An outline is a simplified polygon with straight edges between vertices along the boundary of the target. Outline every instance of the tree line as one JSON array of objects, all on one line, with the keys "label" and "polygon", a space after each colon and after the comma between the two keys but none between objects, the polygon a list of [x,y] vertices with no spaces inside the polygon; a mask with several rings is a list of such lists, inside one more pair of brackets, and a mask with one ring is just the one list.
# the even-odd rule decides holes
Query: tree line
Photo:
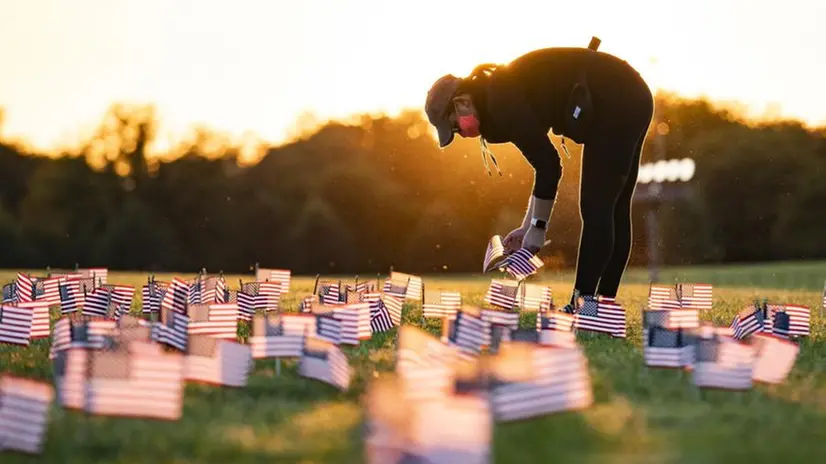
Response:
[{"label": "tree line", "polygon": [[[483,167],[478,140],[457,140],[443,152],[435,144],[427,121],[417,110],[396,117],[363,116],[354,123],[330,122],[284,145],[269,147],[253,166],[239,162],[242,148],[208,132],[158,158],[147,154],[155,139],[156,116],[151,107],[115,105],[77,153],[56,156],[34,153],[8,142],[0,143],[0,253],[3,268],[103,266],[118,270],[195,272],[205,267],[209,272],[247,272],[251,265],[288,268],[299,274],[345,274],[387,272],[390,268],[415,273],[479,272],[488,238],[495,234],[505,234],[520,223],[532,186],[532,169],[512,145],[491,145],[503,173],[489,176]],[[701,264],[826,258],[826,222],[818,215],[826,201],[826,129],[810,129],[795,121],[749,122],[704,100],[688,100],[660,94],[657,98],[654,125],[666,124],[665,159],[691,157],[697,162],[692,196],[662,205],[659,249],[665,264]],[[548,235],[553,241],[542,253],[549,267],[568,268],[575,266],[580,228],[578,205],[580,149],[568,140],[571,160],[562,155],[564,172]],[[646,263],[645,207],[635,207],[633,265]],[[656,127],[651,127],[642,162],[655,159]]]}]

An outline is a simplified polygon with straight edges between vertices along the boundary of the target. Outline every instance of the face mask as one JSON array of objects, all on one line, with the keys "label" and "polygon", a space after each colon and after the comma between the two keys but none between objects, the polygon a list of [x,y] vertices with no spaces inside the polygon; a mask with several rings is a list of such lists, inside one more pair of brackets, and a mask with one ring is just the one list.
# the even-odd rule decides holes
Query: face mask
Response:
[{"label": "face mask", "polygon": [[480,125],[479,121],[476,117],[472,115],[462,116],[458,117],[458,122],[460,130],[460,134],[464,137],[475,137],[480,135],[479,125]]}]

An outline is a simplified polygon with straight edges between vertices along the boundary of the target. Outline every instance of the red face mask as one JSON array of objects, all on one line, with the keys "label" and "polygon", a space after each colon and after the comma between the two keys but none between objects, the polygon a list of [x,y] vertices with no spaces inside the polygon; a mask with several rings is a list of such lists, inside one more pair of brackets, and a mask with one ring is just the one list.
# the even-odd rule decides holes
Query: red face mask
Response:
[{"label": "red face mask", "polygon": [[472,115],[462,116],[458,117],[458,123],[460,130],[460,134],[464,137],[475,137],[480,135],[479,125],[480,126],[479,120],[476,117]]}]

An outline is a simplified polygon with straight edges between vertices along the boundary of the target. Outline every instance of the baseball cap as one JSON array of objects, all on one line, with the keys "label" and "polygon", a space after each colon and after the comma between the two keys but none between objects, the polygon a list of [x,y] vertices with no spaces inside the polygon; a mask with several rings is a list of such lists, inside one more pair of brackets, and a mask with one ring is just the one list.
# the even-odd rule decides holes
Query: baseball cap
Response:
[{"label": "baseball cap", "polygon": [[443,148],[450,144],[454,137],[453,127],[449,119],[450,112],[449,110],[452,106],[452,98],[456,93],[460,83],[461,79],[453,75],[449,74],[438,79],[433,85],[428,93],[425,106],[425,111],[431,124],[437,129],[440,147]]}]

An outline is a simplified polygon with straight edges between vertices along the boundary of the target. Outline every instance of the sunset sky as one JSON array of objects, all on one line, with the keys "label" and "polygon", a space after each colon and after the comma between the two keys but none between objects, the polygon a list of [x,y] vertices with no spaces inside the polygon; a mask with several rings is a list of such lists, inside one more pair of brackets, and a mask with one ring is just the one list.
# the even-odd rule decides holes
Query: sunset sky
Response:
[{"label": "sunset sky", "polygon": [[310,111],[322,119],[343,117],[356,112],[396,112],[403,107],[422,107],[429,85],[445,72],[464,76],[480,62],[506,62],[531,49],[555,46],[585,46],[593,34],[603,39],[601,50],[618,55],[637,67],[654,88],[745,103],[758,115],[779,104],[781,115],[801,119],[810,124],[826,125],[826,39],[816,28],[826,23],[826,2],[798,0],[591,1],[504,1],[273,0],[247,1],[171,0],[0,0],[0,36],[2,64],[0,68],[0,108],[5,108],[2,137],[24,140],[40,150],[74,143],[98,125],[108,106],[115,101],[156,104],[160,113],[162,141],[174,141],[197,122],[240,136],[248,131],[276,144],[292,133],[297,116]]}]

